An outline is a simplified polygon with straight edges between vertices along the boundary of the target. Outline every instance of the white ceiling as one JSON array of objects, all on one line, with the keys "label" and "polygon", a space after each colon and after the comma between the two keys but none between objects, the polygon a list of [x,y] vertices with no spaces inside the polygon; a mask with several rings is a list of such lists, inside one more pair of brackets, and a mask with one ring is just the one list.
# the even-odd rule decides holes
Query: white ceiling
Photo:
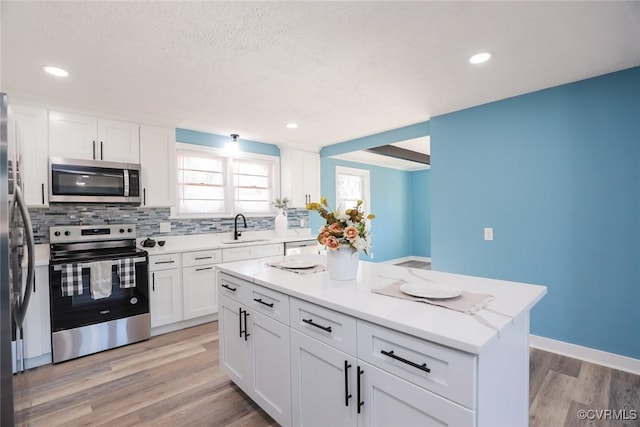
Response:
[{"label": "white ceiling", "polygon": [[[433,116],[560,84],[640,65],[640,2],[192,2],[15,2],[1,1],[1,88],[14,98],[73,110],[84,109],[136,121],[164,124],[221,134],[240,133],[239,139],[319,147],[428,120]],[[472,53],[489,49],[494,56],[488,64],[473,66],[466,61]],[[62,66],[71,73],[66,80],[45,75],[40,68],[46,64]],[[284,127],[292,120],[301,126],[294,131]]]}]

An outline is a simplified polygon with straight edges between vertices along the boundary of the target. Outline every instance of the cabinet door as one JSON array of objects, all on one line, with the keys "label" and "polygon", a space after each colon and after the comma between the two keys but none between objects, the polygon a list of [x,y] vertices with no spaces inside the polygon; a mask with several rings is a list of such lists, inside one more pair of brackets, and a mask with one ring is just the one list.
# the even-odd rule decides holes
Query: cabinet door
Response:
[{"label": "cabinet door", "polygon": [[251,388],[249,383],[250,379],[251,360],[250,341],[242,332],[246,328],[245,319],[240,310],[244,309],[242,305],[224,296],[220,296],[219,313],[220,365],[223,371],[239,386],[247,393],[251,393]]},{"label": "cabinet door", "polygon": [[[44,266],[35,268],[35,279],[29,304],[23,325],[25,359],[29,359],[51,353],[51,343],[49,286],[48,267]],[[23,270],[23,280],[26,280],[26,270]],[[26,368],[35,367],[30,365],[28,360]]]},{"label": "cabinet door", "polygon": [[70,113],[56,112],[51,111],[49,114],[49,150],[51,157],[58,157],[76,159],[84,159],[91,160],[98,159],[99,150],[97,138],[97,118],[85,116]]},{"label": "cabinet door", "polygon": [[45,109],[11,105],[9,125],[10,140],[16,142],[20,156],[22,188],[27,206],[46,206],[48,202],[48,162],[49,148],[47,130],[47,113]]},{"label": "cabinet door", "polygon": [[183,320],[182,291],[181,275],[179,269],[169,269],[171,270],[155,271],[151,273],[152,285],[150,300],[151,327],[155,327],[176,322]]},{"label": "cabinet door", "polygon": [[201,266],[185,267],[182,269],[183,275],[183,296],[184,318],[185,320],[211,314],[217,312],[216,283],[216,271],[214,265],[205,265]]},{"label": "cabinet door", "polygon": [[130,163],[140,163],[139,142],[139,124],[133,123],[101,119],[97,121],[98,137],[96,159],[106,161]]},{"label": "cabinet door", "polygon": [[283,149],[281,152],[281,195],[290,199],[293,207],[304,207],[308,202],[319,201],[319,185],[320,179],[319,154],[302,150],[288,149]]},{"label": "cabinet door", "polygon": [[453,426],[474,426],[474,416],[473,412],[424,389],[418,387],[406,381],[359,360],[359,368],[362,372],[360,380],[361,413],[359,417],[359,426],[404,426],[408,427]]},{"label": "cabinet door", "polygon": [[353,357],[294,330],[290,330],[291,350],[292,420],[294,426],[353,426],[357,425],[356,396],[356,361]]},{"label": "cabinet door", "polygon": [[158,207],[167,207],[175,205],[175,189],[176,185],[175,174],[175,131],[171,129],[159,128],[147,126],[140,126],[140,161],[142,169],[143,206]]}]

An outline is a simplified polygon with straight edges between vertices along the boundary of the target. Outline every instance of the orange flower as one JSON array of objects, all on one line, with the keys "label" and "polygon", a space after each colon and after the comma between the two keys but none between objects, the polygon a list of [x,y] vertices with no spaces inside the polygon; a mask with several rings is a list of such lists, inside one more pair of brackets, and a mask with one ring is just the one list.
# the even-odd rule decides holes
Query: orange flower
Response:
[{"label": "orange flower", "polygon": [[345,237],[351,241],[358,237],[359,233],[357,228],[353,226],[349,226],[344,229],[344,231]]},{"label": "orange flower", "polygon": [[342,224],[338,222],[333,222],[335,223],[330,224],[327,230],[333,234],[338,234],[342,233],[343,229],[343,228]]},{"label": "orange flower", "polygon": [[328,249],[332,250],[336,250],[340,247],[340,243],[334,236],[330,236],[326,239],[326,243],[325,243]]}]

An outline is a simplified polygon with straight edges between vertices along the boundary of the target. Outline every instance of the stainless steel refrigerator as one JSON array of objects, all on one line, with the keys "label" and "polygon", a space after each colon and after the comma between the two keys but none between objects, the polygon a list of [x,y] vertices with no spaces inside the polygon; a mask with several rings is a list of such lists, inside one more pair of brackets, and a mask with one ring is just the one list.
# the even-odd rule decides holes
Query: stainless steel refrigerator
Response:
[{"label": "stainless steel refrigerator", "polygon": [[[20,379],[24,370],[23,355],[24,354],[22,325],[28,308],[34,277],[34,242],[31,222],[22,194],[20,168],[22,162],[17,134],[9,137],[8,130],[7,95],[0,92],[0,427],[11,426],[16,422],[14,410],[14,394],[24,392]],[[25,281],[22,276],[23,262],[27,260]]]}]

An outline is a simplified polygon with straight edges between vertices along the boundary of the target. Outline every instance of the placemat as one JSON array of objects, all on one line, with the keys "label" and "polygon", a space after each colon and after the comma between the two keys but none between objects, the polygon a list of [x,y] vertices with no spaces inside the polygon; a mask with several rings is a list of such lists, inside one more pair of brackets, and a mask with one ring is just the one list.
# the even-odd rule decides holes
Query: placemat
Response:
[{"label": "placemat", "polygon": [[457,297],[446,299],[431,299],[413,296],[406,294],[400,290],[400,286],[407,282],[401,279],[386,287],[378,289],[375,289],[371,292],[412,301],[425,303],[446,308],[466,314],[471,315],[487,306],[490,302],[494,300],[494,296],[487,294],[481,294],[463,291],[461,295]]},{"label": "placemat", "polygon": [[266,263],[266,265],[272,267],[277,268],[294,273],[299,274],[308,274],[321,272],[327,270],[326,265],[319,264],[315,266],[310,268],[300,269],[295,269],[283,267],[277,263]]}]

